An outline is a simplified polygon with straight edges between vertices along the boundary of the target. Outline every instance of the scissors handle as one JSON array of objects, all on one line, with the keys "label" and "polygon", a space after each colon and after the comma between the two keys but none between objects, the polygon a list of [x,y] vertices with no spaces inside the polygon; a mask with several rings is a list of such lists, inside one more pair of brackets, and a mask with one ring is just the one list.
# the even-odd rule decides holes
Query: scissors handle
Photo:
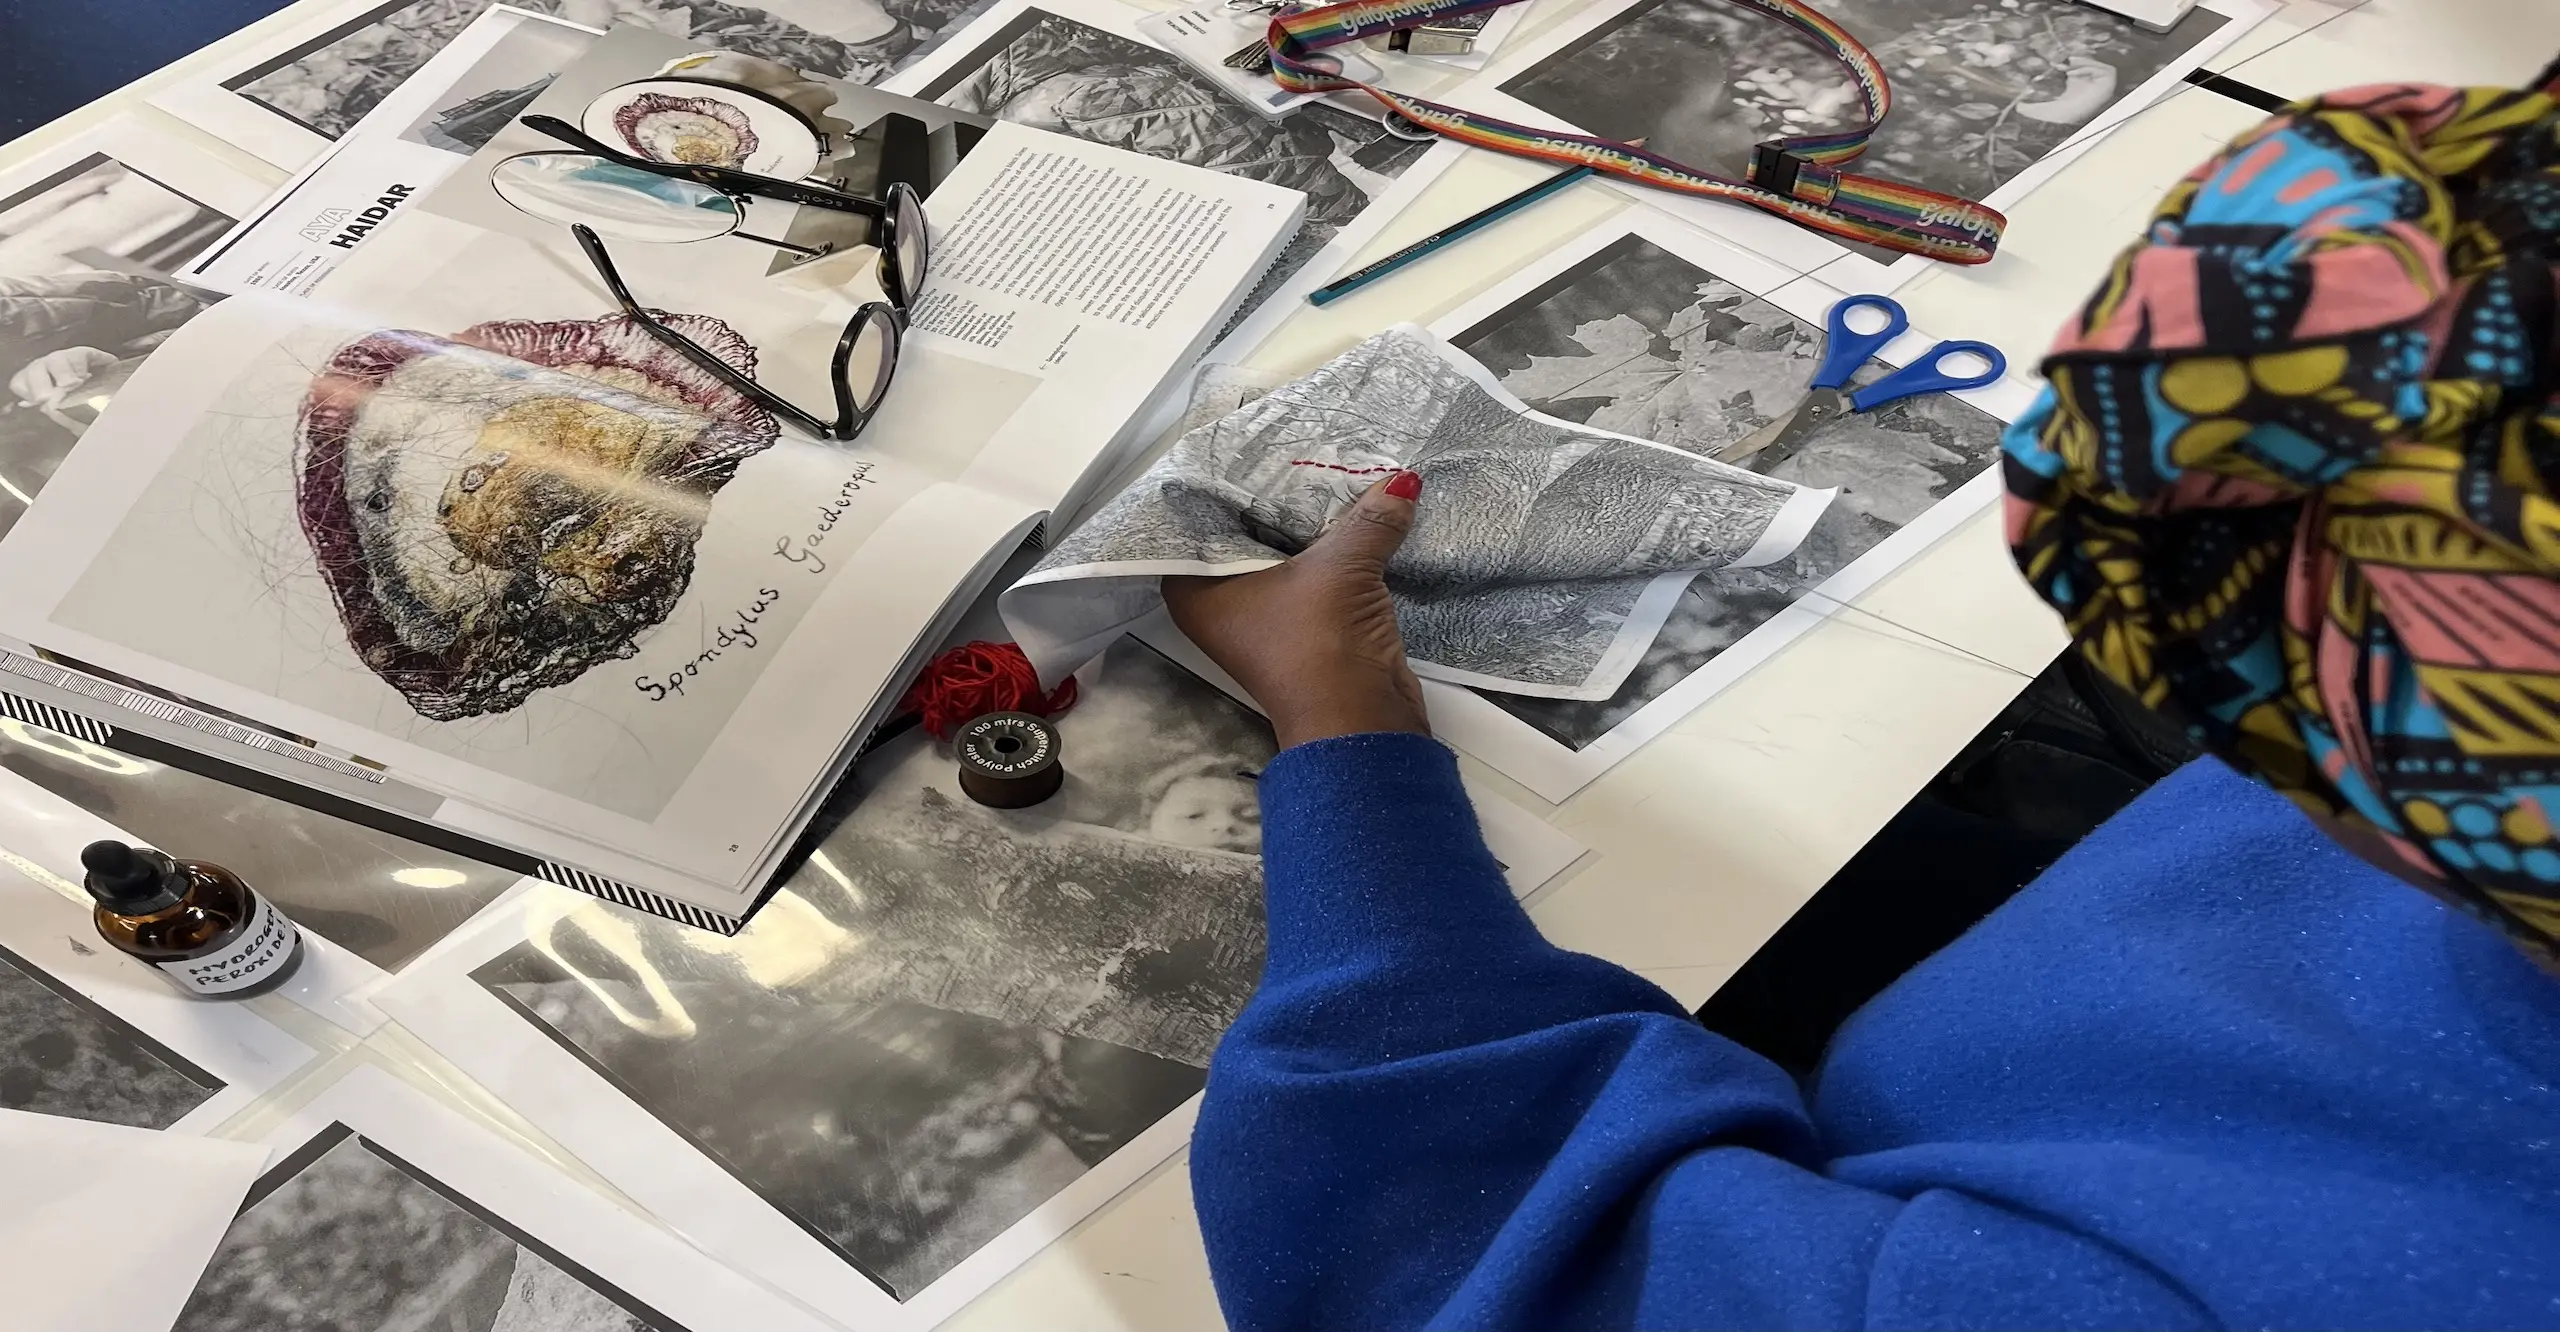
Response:
[{"label": "scissors handle", "polygon": [[[1909,327],[1908,313],[1895,301],[1883,295],[1853,294],[1837,302],[1828,313],[1824,357],[1812,381],[1813,388],[1844,388],[1857,370]],[[1875,309],[1887,318],[1884,327],[1872,333],[1860,333],[1849,326],[1848,315],[1858,309]]]},{"label": "scissors handle", "polygon": [[[2006,358],[1996,347],[1977,341],[1945,341],[1936,344],[1906,366],[1850,394],[1851,409],[1862,412],[1893,401],[1934,391],[1958,391],[1986,386],[1998,380],[2007,370]],[[1985,361],[1985,368],[1971,374],[1954,374],[1940,368],[1947,358],[1969,354]]]}]

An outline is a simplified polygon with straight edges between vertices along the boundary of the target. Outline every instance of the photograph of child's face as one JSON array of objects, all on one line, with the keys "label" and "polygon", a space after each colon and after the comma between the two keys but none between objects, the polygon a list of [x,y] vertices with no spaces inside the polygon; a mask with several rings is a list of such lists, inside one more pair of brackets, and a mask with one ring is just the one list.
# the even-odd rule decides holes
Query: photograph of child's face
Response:
[{"label": "photograph of child's face", "polygon": [[1171,844],[1253,854],[1260,850],[1261,828],[1257,786],[1246,776],[1238,773],[1204,772],[1178,775],[1157,799],[1148,816],[1147,835]]}]

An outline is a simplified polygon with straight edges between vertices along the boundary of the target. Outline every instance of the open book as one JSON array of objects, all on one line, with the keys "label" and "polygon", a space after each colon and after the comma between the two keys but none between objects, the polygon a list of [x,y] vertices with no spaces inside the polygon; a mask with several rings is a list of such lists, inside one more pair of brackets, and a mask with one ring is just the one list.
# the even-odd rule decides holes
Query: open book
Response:
[{"label": "open book", "polygon": [[[811,439],[657,341],[621,313],[567,234],[478,225],[434,199],[384,224],[314,300],[244,292],[200,313],[139,364],[0,548],[0,634],[33,651],[0,652],[0,689],[532,858],[546,877],[721,929],[744,917],[854,754],[995,571],[1056,509],[1125,461],[1133,417],[1197,354],[1294,231],[1305,202],[1296,192],[1006,124],[990,129],[929,197],[933,260],[885,405],[852,443]],[[770,249],[733,237],[686,245],[613,244],[613,257],[638,300],[787,402],[823,407],[838,330],[872,291],[867,249],[776,275]],[[486,153],[442,188],[482,188]]]}]

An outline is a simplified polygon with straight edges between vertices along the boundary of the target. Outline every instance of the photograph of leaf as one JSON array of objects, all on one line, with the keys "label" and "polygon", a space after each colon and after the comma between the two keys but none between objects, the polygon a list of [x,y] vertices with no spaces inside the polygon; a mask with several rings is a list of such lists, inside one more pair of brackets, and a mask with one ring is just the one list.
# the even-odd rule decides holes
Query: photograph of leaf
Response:
[{"label": "photograph of leaf", "polygon": [[[1613,242],[1449,340],[1488,367],[1504,387],[1547,414],[1707,455],[1735,443],[1790,410],[1806,392],[1823,345],[1821,330],[1639,236]],[[1840,492],[1792,553],[1770,565],[1705,573],[1688,585],[1644,655],[1612,696],[1598,701],[1534,698],[1479,690],[1483,697],[1571,749],[1584,749],[1993,464],[2002,428],[2000,420],[1944,394],[1927,394],[1844,418],[1767,471],[1772,477]],[[1856,383],[1887,372],[1871,364]]]}]

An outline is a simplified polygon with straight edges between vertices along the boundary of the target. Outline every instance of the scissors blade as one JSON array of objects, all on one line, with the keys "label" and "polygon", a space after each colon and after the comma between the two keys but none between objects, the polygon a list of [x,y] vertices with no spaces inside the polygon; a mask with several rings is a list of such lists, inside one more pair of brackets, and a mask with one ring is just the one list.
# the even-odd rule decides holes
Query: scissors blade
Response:
[{"label": "scissors blade", "polygon": [[1743,465],[1763,473],[1796,453],[1808,439],[1847,411],[1846,397],[1836,389],[1813,389],[1788,413],[1715,455],[1717,461]]},{"label": "scissors blade", "polygon": [[1713,455],[1714,460],[1727,463],[1738,463],[1764,449],[1777,439],[1795,419],[1796,412],[1792,410],[1776,418],[1749,435],[1727,446]]}]

